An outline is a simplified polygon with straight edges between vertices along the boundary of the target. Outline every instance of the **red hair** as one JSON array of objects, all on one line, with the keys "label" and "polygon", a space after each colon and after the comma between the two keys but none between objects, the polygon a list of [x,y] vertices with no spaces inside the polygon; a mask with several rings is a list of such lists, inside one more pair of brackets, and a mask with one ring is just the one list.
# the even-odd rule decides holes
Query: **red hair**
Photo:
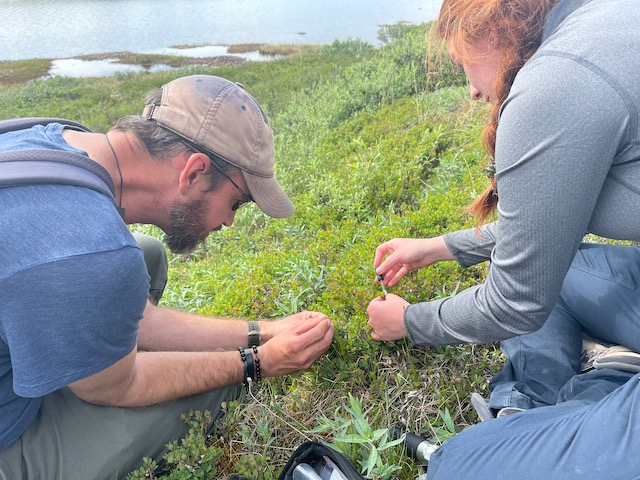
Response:
[{"label": "red hair", "polygon": [[[496,100],[492,105],[491,117],[482,134],[482,141],[493,163],[495,153],[496,133],[500,107],[507,97],[516,75],[528,59],[533,55],[540,45],[544,22],[550,10],[560,0],[444,0],[440,12],[435,33],[447,44],[450,56],[456,60],[472,62],[477,60],[466,58],[463,53],[490,37],[493,48],[502,51],[499,71],[495,82]],[[475,201],[468,206],[467,211],[475,215],[479,224],[483,223],[497,206],[498,196],[495,178],[491,175],[491,183]]]}]

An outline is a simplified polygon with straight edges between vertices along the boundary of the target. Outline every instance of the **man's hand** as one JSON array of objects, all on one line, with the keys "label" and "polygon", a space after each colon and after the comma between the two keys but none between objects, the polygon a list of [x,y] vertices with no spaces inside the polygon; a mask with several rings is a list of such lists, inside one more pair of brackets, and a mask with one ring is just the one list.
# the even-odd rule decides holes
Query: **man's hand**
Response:
[{"label": "man's hand", "polygon": [[262,320],[259,322],[261,343],[263,344],[278,335],[296,325],[309,319],[329,318],[326,315],[320,312],[308,311],[304,311],[276,320]]},{"label": "man's hand", "polygon": [[329,348],[333,337],[334,329],[332,322],[327,315],[317,312],[303,312],[272,323],[278,327],[278,332],[269,340],[259,348],[259,354],[262,376],[267,377],[280,376],[307,369]]}]

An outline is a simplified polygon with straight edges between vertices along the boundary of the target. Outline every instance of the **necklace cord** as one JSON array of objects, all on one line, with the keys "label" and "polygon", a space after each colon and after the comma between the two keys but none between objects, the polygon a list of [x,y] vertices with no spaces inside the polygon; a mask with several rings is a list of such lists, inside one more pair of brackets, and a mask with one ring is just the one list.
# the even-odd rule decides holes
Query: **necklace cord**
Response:
[{"label": "necklace cord", "polygon": [[118,206],[121,210],[122,207],[123,183],[123,178],[119,161],[114,148],[109,139],[108,135],[106,134],[105,133],[105,137],[113,155],[115,161],[119,176],[120,183],[119,202]]}]

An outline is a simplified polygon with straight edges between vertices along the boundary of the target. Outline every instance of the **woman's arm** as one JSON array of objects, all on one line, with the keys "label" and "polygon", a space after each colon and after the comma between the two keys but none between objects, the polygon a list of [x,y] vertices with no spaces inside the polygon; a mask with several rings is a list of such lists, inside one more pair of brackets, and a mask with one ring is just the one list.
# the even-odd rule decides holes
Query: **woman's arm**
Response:
[{"label": "woman's arm", "polygon": [[404,315],[405,326],[412,341],[421,345],[495,341],[534,331],[543,324],[558,299],[564,277],[588,227],[610,167],[630,121],[626,103],[613,84],[590,68],[565,56],[551,56],[534,59],[522,69],[503,108],[497,135],[496,159],[499,202],[498,209],[500,230],[491,258],[491,265],[485,283],[446,299],[408,306]]}]

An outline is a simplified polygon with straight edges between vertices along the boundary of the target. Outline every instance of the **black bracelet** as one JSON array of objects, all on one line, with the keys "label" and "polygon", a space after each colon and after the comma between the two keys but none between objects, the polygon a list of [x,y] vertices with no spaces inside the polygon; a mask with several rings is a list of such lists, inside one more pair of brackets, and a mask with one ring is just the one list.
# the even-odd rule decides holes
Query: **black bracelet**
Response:
[{"label": "black bracelet", "polygon": [[256,384],[260,386],[261,380],[261,379],[260,361],[258,357],[258,348],[255,346],[252,347],[253,352],[255,355],[255,360],[256,380]]},{"label": "black bracelet", "polygon": [[255,366],[254,358],[251,349],[242,349],[242,347],[239,347],[240,354],[244,364],[244,382],[245,386],[249,387],[249,382],[256,381],[256,377]]}]

